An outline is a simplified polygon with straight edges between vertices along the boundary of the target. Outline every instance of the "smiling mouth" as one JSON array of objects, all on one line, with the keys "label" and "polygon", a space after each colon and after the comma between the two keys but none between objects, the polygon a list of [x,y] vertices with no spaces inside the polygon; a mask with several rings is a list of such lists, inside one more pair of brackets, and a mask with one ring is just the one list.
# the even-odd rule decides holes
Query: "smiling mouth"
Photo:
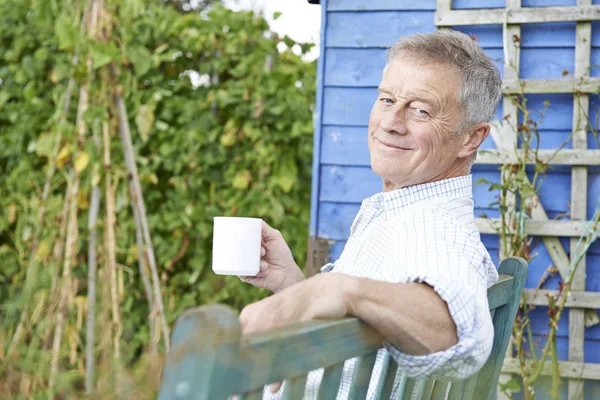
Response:
[{"label": "smiling mouth", "polygon": [[409,148],[407,148],[395,145],[381,140],[375,137],[374,138],[375,140],[379,142],[382,146],[391,150],[397,150],[402,151],[402,150],[406,151],[407,150],[412,150]]}]

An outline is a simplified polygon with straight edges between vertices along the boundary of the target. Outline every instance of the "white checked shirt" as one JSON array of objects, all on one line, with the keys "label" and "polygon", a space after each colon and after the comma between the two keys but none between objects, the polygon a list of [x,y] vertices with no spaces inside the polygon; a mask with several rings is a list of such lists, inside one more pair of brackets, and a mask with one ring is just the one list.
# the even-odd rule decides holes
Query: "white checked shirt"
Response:
[{"label": "white checked shirt", "polygon": [[[469,175],[376,194],[364,200],[351,228],[350,236],[339,259],[322,267],[323,272],[335,271],[358,277],[401,284],[415,282],[424,282],[431,286],[446,303],[457,328],[459,342],[447,350],[423,356],[415,356],[404,353],[389,342],[384,342],[385,350],[379,351],[371,381],[368,398],[373,398],[375,386],[381,372],[382,360],[386,349],[398,364],[398,373],[412,377],[439,376],[445,379],[460,379],[472,375],[482,367],[491,352],[493,337],[493,328],[487,300],[487,289],[497,281],[498,274],[489,254],[482,244],[475,224],[472,195],[472,179]],[[355,360],[346,362],[337,399],[347,399]],[[307,382],[306,398],[315,398],[322,376],[322,370],[310,372]]]}]

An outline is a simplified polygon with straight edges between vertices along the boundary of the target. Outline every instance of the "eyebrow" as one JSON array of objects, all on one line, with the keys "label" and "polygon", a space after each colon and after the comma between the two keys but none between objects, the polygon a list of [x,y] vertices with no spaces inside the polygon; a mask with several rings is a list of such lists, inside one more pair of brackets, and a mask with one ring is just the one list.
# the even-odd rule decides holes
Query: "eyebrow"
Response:
[{"label": "eyebrow", "polygon": [[[409,96],[413,98],[415,101],[419,101],[429,105],[430,106],[435,108],[436,106],[435,102],[431,101],[431,100],[417,94],[413,93],[409,93]],[[383,93],[387,94],[391,96],[395,96],[391,90],[384,87],[378,87],[378,93]]]}]

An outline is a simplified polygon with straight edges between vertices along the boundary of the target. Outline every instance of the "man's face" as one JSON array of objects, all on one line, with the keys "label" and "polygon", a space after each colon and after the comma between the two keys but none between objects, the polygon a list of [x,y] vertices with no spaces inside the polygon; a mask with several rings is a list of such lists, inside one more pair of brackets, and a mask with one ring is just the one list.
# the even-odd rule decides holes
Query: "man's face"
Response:
[{"label": "man's face", "polygon": [[456,101],[462,78],[452,66],[420,62],[411,57],[400,54],[386,66],[384,70],[378,96],[370,115],[368,131],[368,141],[373,171],[384,179],[384,190],[391,190],[411,185],[435,181],[461,175],[465,161],[461,151],[462,135],[457,135],[457,128],[460,121],[460,108]]}]

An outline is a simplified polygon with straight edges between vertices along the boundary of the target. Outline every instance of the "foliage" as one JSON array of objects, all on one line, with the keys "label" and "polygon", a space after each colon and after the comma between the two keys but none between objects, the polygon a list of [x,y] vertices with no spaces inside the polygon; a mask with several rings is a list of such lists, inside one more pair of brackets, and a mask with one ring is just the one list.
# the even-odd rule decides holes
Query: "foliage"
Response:
[{"label": "foliage", "polygon": [[[26,334],[14,357],[0,367],[0,398],[17,393],[25,397],[38,396],[47,384],[49,347],[56,306],[52,300],[63,270],[57,250],[68,182],[80,174],[81,182],[76,200],[78,239],[71,273],[72,287],[66,314],[67,340],[62,344],[60,368],[64,372],[57,386],[62,393],[77,393],[82,390],[85,337],[82,330],[88,292],[88,220],[94,186],[102,187],[108,175],[116,183],[115,196],[117,259],[123,362],[127,367],[147,358],[144,350],[150,340],[149,309],[137,268],[136,228],[131,210],[126,171],[112,96],[123,95],[133,136],[136,157],[169,323],[187,307],[212,302],[224,302],[238,309],[266,294],[232,277],[216,276],[210,269],[212,217],[222,215],[261,217],[283,232],[300,266],[304,264],[308,237],[312,147],[312,110],[314,98],[315,67],[293,52],[306,53],[311,47],[271,33],[265,19],[248,12],[235,12],[216,6],[201,12],[183,12],[185,8],[166,5],[162,0],[108,1],[100,11],[98,36],[90,38],[81,34],[85,4],[81,1],[0,0],[0,242],[0,301],[4,325],[0,335],[0,359],[6,355],[21,315],[25,315]],[[79,88],[89,84],[90,105],[81,118],[88,130],[84,139],[78,138],[77,120]],[[110,126],[111,165],[106,166],[96,139],[101,138],[103,121]],[[43,201],[43,182],[54,164],[58,170],[51,179],[49,196]],[[70,78],[77,87],[66,113],[62,113]],[[110,323],[110,314],[99,311],[97,330]],[[99,249],[100,264],[109,256]],[[97,226],[107,228],[102,214]]]}]

